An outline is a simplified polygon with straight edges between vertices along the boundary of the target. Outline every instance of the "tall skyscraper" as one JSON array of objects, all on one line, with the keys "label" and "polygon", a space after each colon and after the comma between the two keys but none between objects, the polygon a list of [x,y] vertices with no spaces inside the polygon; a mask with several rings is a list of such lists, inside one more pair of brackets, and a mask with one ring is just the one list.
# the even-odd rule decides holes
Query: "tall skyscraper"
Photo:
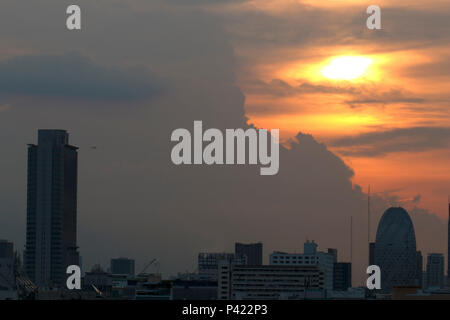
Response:
[{"label": "tall skyscraper", "polygon": [[430,253],[427,258],[427,271],[426,269],[427,287],[430,288],[442,288],[444,285],[444,258],[443,254],[435,253]]},{"label": "tall skyscraper", "polygon": [[413,224],[407,211],[400,207],[390,207],[383,215],[379,223],[376,236],[375,249],[375,264],[379,266],[381,270],[382,287],[381,292],[390,292],[394,286],[419,286],[417,266],[418,255],[416,249],[416,239]]},{"label": "tall skyscraper", "polygon": [[30,144],[28,148],[27,213],[27,228],[24,265],[28,276],[40,287],[60,286],[66,281],[66,266],[74,264],[79,265],[79,257],[77,247],[77,147],[69,145],[69,134],[63,130],[38,130],[38,145]]},{"label": "tall skyscraper", "polygon": [[262,243],[255,243],[247,244],[239,243],[235,243],[235,254],[236,256],[240,256],[245,255],[247,258],[247,264],[250,265],[262,265],[263,261],[262,260],[263,251],[263,247]]}]

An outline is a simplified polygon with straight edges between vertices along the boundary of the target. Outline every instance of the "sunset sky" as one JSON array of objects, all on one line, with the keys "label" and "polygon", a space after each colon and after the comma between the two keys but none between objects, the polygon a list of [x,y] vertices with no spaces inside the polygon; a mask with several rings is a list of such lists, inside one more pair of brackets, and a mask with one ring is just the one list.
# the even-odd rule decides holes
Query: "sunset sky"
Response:
[{"label": "sunset sky", "polygon": [[[353,218],[353,276],[356,283],[364,283],[367,261],[367,191],[370,183],[372,195],[371,241],[375,239],[377,221],[390,205],[406,207],[414,223],[418,246],[422,253],[447,251],[447,196],[450,192],[450,1],[430,0],[393,1],[271,0],[77,0],[82,12],[82,31],[67,31],[65,23],[68,0],[3,0],[0,5],[0,169],[0,237],[11,240],[20,251],[25,241],[27,144],[36,142],[38,129],[66,129],[70,135],[70,143],[79,147],[78,232],[80,251],[87,269],[96,262],[107,266],[111,257],[136,257],[138,268],[155,257],[161,261],[161,268],[168,274],[195,269],[197,252],[232,251],[234,242],[264,242],[264,257],[274,250],[301,252],[305,238],[317,240],[320,249],[338,248],[341,261],[350,261],[349,226]],[[262,177],[255,166],[175,166],[170,160],[170,135],[175,128],[192,128],[194,120],[202,120],[205,128],[279,128],[284,147],[280,151],[280,170],[276,176]],[[382,30],[367,30],[367,6],[380,5]]]},{"label": "sunset sky", "polygon": [[[238,82],[246,97],[245,109],[250,122],[260,127],[280,128],[283,139],[293,139],[299,131],[312,135],[342,157],[355,173],[353,181],[365,188],[370,184],[374,192],[387,193],[399,199],[420,201],[422,205],[443,217],[447,216],[447,196],[450,192],[450,55],[448,14],[450,10],[450,1],[409,1],[311,1],[273,0],[269,1],[253,1],[224,5],[219,11],[231,14],[228,27],[234,37],[235,51],[240,63],[237,73]],[[364,58],[371,62],[362,75],[352,79],[331,79],[324,76],[323,70],[333,59],[344,56]],[[368,30],[365,25],[366,9],[371,4],[380,5],[382,14],[382,30]],[[347,70],[356,64],[343,60],[343,70]]]}]

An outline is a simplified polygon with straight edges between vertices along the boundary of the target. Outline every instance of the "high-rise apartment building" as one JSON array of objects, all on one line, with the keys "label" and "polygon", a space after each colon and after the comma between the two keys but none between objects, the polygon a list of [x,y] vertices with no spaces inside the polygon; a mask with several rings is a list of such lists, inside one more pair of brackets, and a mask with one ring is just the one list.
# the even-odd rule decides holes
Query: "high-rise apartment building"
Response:
[{"label": "high-rise apartment building", "polygon": [[65,282],[67,265],[79,264],[79,257],[77,249],[77,147],[69,145],[69,134],[63,130],[38,130],[38,145],[30,144],[28,148],[27,213],[27,227],[24,265],[28,276],[40,287],[60,286]]}]

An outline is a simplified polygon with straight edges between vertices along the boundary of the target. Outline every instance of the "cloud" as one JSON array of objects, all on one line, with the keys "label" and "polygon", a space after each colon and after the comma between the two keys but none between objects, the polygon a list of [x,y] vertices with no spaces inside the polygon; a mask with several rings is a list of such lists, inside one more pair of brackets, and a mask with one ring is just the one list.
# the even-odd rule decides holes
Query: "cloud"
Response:
[{"label": "cloud", "polygon": [[281,97],[298,95],[305,94],[323,93],[330,94],[351,94],[356,93],[361,91],[355,87],[349,86],[334,86],[326,84],[314,84],[307,81],[306,80],[298,85],[294,86],[280,79],[273,79],[267,83],[260,80],[251,82],[247,91],[249,93],[255,93],[264,94]]},{"label": "cloud", "polygon": [[402,152],[420,152],[429,150],[449,148],[450,144],[450,127],[413,127],[411,128],[398,128],[389,130],[359,134],[355,136],[340,138],[330,142],[330,146],[337,148],[338,152],[343,155],[357,157],[378,156],[382,156],[389,153]]},{"label": "cloud", "polygon": [[344,102],[352,108],[360,107],[366,105],[380,105],[384,106],[390,104],[400,103],[415,104],[422,104],[428,101],[422,98],[416,97],[409,93],[405,92],[405,90],[399,89],[391,89],[387,91],[379,91],[374,88],[371,90],[362,90],[361,92],[350,99],[349,99]]},{"label": "cloud", "polygon": [[[3,155],[0,159],[0,167],[5,169],[0,184],[1,221],[0,226],[3,236],[14,241],[17,248],[23,248],[26,207],[26,144],[35,142],[37,128],[63,128],[69,130],[72,144],[79,146],[79,202],[78,210],[79,244],[85,270],[95,263],[108,264],[111,257],[126,256],[137,259],[137,268],[151,258],[157,258],[165,275],[195,268],[197,252],[233,250],[234,241],[263,241],[265,257],[273,250],[299,251],[306,236],[317,241],[321,250],[331,247],[339,248],[339,261],[349,261],[349,234],[350,216],[354,222],[353,280],[364,280],[367,260],[367,221],[364,214],[368,199],[359,186],[353,184],[353,170],[336,154],[309,135],[299,134],[288,149],[280,148],[280,174],[270,177],[261,177],[256,166],[174,166],[170,160],[170,133],[177,128],[192,128],[193,120],[202,120],[205,127],[224,128],[247,128],[244,109],[245,97],[234,81],[234,73],[237,68],[234,48],[228,34],[222,28],[220,19],[203,11],[153,8],[151,1],[131,1],[116,7],[110,1],[82,2],[82,8],[89,13],[88,30],[79,37],[58,28],[61,17],[57,1],[35,7],[36,11],[26,10],[28,2],[24,1],[19,11],[37,18],[54,13],[36,32],[36,20],[20,19],[14,28],[0,28],[0,34],[9,39],[8,46],[19,52],[42,51],[41,58],[17,58],[14,69],[54,84],[58,80],[66,82],[59,91],[63,101],[40,101],[27,79],[15,79],[17,83],[28,85],[16,93],[28,95],[0,117],[0,139]],[[49,69],[49,78],[41,77],[43,66],[71,66],[74,74],[85,72],[93,77],[92,85],[101,84],[99,89],[108,88],[106,97],[112,101],[110,88],[118,88],[117,83],[128,84],[131,77],[135,82],[149,84],[144,88],[153,89],[152,81],[139,81],[148,77],[129,74],[121,66],[126,60],[153,66],[170,78],[171,94],[162,95],[152,102],[152,108],[125,110],[95,108],[100,102],[93,98],[100,95],[82,84],[75,95],[67,89],[71,75],[59,70]],[[435,248],[434,227],[443,225],[438,218],[425,212],[421,215],[419,244],[427,243],[428,247]],[[384,198],[373,196],[372,235],[376,226],[376,214],[380,215],[389,204]],[[90,100],[84,104],[92,108],[60,108],[80,96]],[[78,46],[84,56],[69,58],[55,53]],[[306,84],[299,89],[305,92],[335,90]],[[100,66],[85,57],[118,66],[112,69]],[[277,42],[277,34],[285,35],[282,29],[266,38],[272,44]],[[38,95],[56,94],[54,88],[44,87]],[[23,39],[12,30],[27,30]],[[9,5],[0,14],[11,17]],[[323,21],[313,15],[304,22]],[[144,10],[131,10],[131,4],[142,6]],[[309,32],[289,25],[295,32]],[[125,97],[137,97],[132,89]],[[90,66],[102,76],[89,72]],[[17,61],[28,63],[25,69]],[[100,146],[97,150],[89,149],[92,145]],[[81,67],[81,71],[73,70],[75,65]],[[148,97],[142,88],[140,96]],[[295,21],[304,23],[299,15]],[[34,108],[20,108],[31,104]]]},{"label": "cloud", "polygon": [[61,55],[34,55],[20,56],[0,61],[0,93],[6,95],[20,96],[24,95],[29,96],[66,98],[75,99],[112,100],[118,101],[144,100],[149,98],[161,91],[161,86],[156,80],[155,76],[145,69],[129,68],[112,68],[99,65],[89,58],[76,53],[69,53]]}]

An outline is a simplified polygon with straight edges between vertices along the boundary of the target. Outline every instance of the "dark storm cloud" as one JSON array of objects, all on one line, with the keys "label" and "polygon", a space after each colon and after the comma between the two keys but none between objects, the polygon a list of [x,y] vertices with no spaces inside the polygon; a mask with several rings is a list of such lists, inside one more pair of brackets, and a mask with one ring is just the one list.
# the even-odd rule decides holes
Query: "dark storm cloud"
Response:
[{"label": "dark storm cloud", "polygon": [[415,127],[411,128],[403,128],[377,132],[366,133],[355,136],[338,139],[331,142],[331,146],[339,148],[339,153],[344,155],[359,156],[381,156],[388,153],[399,152],[418,152],[436,149],[448,148],[450,145],[450,127]]},{"label": "dark storm cloud", "polygon": [[104,67],[86,57],[75,53],[60,55],[31,55],[14,57],[0,62],[0,93],[10,95],[56,97],[60,98],[106,100],[142,100],[147,99],[159,92],[161,88],[152,74],[147,69],[117,68]]}]

